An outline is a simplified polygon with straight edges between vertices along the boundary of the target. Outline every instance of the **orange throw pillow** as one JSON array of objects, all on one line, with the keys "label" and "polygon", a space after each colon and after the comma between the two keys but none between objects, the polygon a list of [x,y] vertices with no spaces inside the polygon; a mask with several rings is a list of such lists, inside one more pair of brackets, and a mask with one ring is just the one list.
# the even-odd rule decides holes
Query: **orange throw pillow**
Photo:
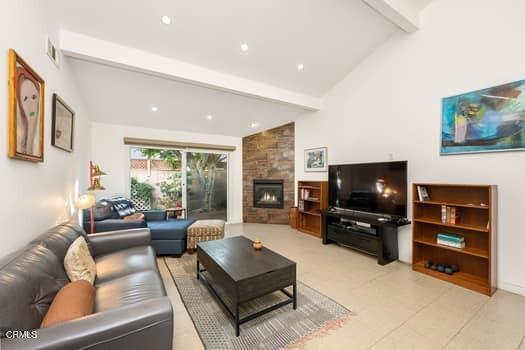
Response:
[{"label": "orange throw pillow", "polygon": [[77,280],[66,285],[58,292],[50,306],[41,324],[41,328],[46,328],[89,315],[93,313],[95,304],[95,299],[96,289],[87,280]]},{"label": "orange throw pillow", "polygon": [[134,214],[123,217],[123,220],[128,221],[142,221],[144,218],[145,217],[143,213],[134,213]]}]

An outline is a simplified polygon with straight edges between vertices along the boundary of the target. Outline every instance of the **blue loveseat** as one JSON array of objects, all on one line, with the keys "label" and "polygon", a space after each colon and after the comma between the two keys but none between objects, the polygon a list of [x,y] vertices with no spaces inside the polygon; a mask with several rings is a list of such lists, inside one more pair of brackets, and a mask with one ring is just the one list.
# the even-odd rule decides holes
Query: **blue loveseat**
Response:
[{"label": "blue loveseat", "polygon": [[[121,197],[104,199],[97,202],[94,208],[94,233],[122,230],[126,230],[136,228],[149,228],[151,233],[151,244],[155,250],[157,255],[180,255],[186,250],[186,236],[187,228],[196,220],[184,219],[169,219],[165,210],[161,210],[141,211],[144,215],[144,219],[140,220],[124,220],[123,218],[137,212],[134,207],[133,203],[128,199]],[[90,232],[90,210],[85,210],[83,214],[84,218],[84,228],[86,232]]]}]

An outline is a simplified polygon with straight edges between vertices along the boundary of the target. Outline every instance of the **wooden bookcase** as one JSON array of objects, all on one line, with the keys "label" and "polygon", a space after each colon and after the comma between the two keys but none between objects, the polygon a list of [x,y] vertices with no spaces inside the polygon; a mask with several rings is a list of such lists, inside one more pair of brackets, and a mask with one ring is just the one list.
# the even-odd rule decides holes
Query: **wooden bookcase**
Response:
[{"label": "wooden bookcase", "polygon": [[[412,188],[413,204],[413,270],[453,283],[490,296],[496,289],[495,243],[496,239],[497,186],[492,185],[444,184],[414,183]],[[455,248],[437,244],[437,233],[450,233],[463,236],[465,240],[465,248]],[[459,272],[450,275],[426,268],[424,263],[431,259],[434,263],[453,264],[459,266]],[[455,224],[441,222],[441,209],[442,205],[459,208],[460,212],[459,221]],[[429,195],[429,200],[419,201],[418,186],[425,186]]]},{"label": "wooden bookcase", "polygon": [[[297,216],[297,229],[302,232],[321,238],[322,234],[322,220],[321,211],[328,209],[328,181],[298,181],[298,200],[299,206]],[[305,191],[309,192],[308,198],[305,197]],[[301,211],[301,203],[304,204],[304,209]]]}]

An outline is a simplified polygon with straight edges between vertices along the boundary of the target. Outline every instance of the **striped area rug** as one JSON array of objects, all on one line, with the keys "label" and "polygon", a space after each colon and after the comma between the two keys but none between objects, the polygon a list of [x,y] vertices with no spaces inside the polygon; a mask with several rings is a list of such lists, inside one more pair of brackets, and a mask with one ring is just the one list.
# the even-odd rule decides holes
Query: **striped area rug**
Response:
[{"label": "striped area rug", "polygon": [[[349,318],[351,312],[347,309],[333,300],[298,281],[298,306],[295,311],[290,304],[241,325],[241,335],[236,338],[233,321],[204,284],[197,280],[195,276],[196,266],[196,254],[192,255],[185,254],[180,258],[163,258],[177,287],[186,308],[206,349],[240,349],[244,350],[261,349],[302,349],[309,340],[325,335],[328,331],[342,326]],[[241,309],[241,319],[244,315],[280,302],[285,296],[280,291],[243,305]]]}]

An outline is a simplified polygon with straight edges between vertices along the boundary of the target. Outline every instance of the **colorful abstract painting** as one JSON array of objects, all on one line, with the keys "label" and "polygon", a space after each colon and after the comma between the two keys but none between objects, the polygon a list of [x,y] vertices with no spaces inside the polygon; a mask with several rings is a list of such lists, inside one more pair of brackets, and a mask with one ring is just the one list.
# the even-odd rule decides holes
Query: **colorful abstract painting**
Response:
[{"label": "colorful abstract painting", "polygon": [[442,120],[441,155],[468,153],[521,150],[525,150],[525,80],[520,81],[450,97],[444,98],[442,102]]}]

